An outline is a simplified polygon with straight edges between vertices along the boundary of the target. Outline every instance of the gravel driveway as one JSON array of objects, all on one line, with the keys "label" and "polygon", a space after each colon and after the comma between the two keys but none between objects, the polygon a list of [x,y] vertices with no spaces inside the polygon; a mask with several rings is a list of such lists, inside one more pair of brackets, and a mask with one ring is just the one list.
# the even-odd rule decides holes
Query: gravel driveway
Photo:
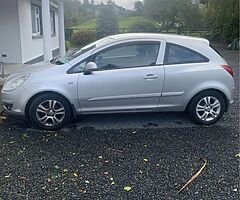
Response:
[{"label": "gravel driveway", "polygon": [[[239,199],[239,159],[236,155],[239,151],[239,67],[238,52],[226,51],[219,46],[218,48],[235,71],[235,78],[237,87],[234,104],[230,111],[220,122],[213,126],[197,126],[191,123],[185,114],[181,113],[124,114],[110,115],[97,115],[85,116],[58,132],[46,132],[33,129],[25,122],[9,117],[5,120],[0,117],[0,200],[35,199],[111,199],[115,200],[166,199],[202,199],[206,200],[217,199]],[[208,163],[201,175],[185,190],[181,194],[176,193],[204,164],[201,158],[207,159]],[[129,187],[130,191],[123,190],[125,186]]]}]

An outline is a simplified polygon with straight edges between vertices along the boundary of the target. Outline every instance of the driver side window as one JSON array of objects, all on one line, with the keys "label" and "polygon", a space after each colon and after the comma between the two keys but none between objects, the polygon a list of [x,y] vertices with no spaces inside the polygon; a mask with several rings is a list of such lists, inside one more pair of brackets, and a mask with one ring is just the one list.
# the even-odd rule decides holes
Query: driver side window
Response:
[{"label": "driver side window", "polygon": [[143,42],[139,43],[127,43],[115,46],[103,51],[99,53],[94,56],[94,61],[96,64],[98,68],[98,70],[109,70],[126,68],[141,67],[150,66],[155,65],[157,60],[160,44],[160,42]]}]

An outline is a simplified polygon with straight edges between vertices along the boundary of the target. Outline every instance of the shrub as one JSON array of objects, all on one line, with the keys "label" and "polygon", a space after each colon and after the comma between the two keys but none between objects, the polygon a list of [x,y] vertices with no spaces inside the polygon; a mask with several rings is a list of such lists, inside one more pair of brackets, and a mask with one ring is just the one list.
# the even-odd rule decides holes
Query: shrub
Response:
[{"label": "shrub", "polygon": [[82,46],[86,45],[96,40],[96,35],[94,31],[81,31],[74,33],[72,37],[72,42],[77,45]]},{"label": "shrub", "polygon": [[145,21],[146,22],[137,22],[129,26],[128,31],[129,32],[142,32],[153,33],[157,32],[157,28],[156,27],[153,23]]}]

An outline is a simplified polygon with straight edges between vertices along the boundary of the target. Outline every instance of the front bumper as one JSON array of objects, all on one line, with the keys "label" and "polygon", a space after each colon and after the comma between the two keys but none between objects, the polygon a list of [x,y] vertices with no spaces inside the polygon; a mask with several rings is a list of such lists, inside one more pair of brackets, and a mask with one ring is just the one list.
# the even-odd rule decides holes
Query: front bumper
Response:
[{"label": "front bumper", "polygon": [[9,114],[17,116],[23,118],[21,117],[25,117],[25,108],[28,101],[30,99],[31,93],[21,86],[16,89],[10,92],[2,91],[1,92],[0,98],[4,108]]}]

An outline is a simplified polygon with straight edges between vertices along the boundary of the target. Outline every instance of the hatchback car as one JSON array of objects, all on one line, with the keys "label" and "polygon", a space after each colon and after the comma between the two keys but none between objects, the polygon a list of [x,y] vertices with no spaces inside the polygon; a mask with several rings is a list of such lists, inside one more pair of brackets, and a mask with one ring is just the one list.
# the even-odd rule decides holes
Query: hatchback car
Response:
[{"label": "hatchback car", "polygon": [[209,41],[205,39],[166,34],[123,34],[106,37],[83,48],[78,52],[64,59],[55,59],[48,63],[41,63],[30,66],[26,72],[9,75],[3,87],[1,96],[4,107],[8,113],[24,117],[40,128],[50,130],[58,129],[78,115],[86,114],[138,112],[187,111],[194,122],[203,125],[211,125],[218,121],[228,109],[233,100],[233,91],[234,87],[233,72],[224,59],[209,45]]}]

